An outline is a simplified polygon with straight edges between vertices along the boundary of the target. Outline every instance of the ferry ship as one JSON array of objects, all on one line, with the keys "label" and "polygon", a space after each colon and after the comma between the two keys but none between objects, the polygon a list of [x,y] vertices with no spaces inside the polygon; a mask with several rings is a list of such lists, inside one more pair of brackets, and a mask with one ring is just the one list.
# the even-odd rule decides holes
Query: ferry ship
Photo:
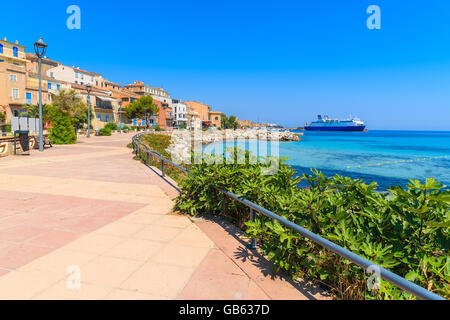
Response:
[{"label": "ferry ship", "polygon": [[310,123],[306,123],[304,127],[305,130],[316,131],[364,131],[365,127],[364,122],[357,118],[353,118],[345,120],[334,119],[330,119],[327,115],[324,116],[318,115],[318,120]]}]

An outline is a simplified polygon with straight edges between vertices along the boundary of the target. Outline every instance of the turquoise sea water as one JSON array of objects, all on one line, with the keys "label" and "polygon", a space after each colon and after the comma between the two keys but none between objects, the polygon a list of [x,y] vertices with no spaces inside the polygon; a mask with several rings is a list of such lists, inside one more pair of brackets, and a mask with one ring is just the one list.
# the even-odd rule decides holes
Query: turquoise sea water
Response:
[{"label": "turquoise sea water", "polygon": [[300,173],[309,172],[311,168],[317,168],[329,176],[338,174],[355,178],[362,178],[368,182],[375,181],[380,185],[380,189],[385,189],[392,185],[406,185],[410,178],[423,180],[428,177],[433,177],[446,185],[450,186],[450,131],[444,132],[422,131],[380,131],[373,130],[366,132],[313,132],[305,131],[301,142],[279,142],[279,155],[289,157],[288,163]]}]

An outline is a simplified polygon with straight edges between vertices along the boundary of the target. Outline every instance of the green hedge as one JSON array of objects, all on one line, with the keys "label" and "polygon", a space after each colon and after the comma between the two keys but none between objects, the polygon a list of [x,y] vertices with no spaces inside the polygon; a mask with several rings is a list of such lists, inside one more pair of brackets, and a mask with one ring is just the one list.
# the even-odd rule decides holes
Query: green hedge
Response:
[{"label": "green hedge", "polygon": [[58,108],[50,108],[49,111],[52,124],[52,128],[48,131],[50,131],[50,138],[54,144],[73,144],[77,141],[77,136],[74,129],[71,118],[70,116],[66,114]]},{"label": "green hedge", "polygon": [[110,128],[105,126],[105,127],[100,129],[99,131],[99,135],[102,136],[111,136],[112,133]]},{"label": "green hedge", "polygon": [[119,126],[116,124],[112,122],[108,122],[104,127],[105,128],[111,129],[109,130],[112,131],[119,130]]},{"label": "green hedge", "polygon": [[[246,164],[222,164],[208,165],[204,163],[191,166],[191,172],[179,184],[182,190],[177,200],[176,207],[185,214],[196,215],[205,213],[225,216],[246,231],[249,236],[259,238],[261,251],[275,264],[275,271],[284,270],[296,278],[312,279],[330,290],[337,299],[414,299],[411,295],[383,280],[379,291],[368,291],[366,281],[369,276],[361,268],[317,245],[275,221],[260,215],[254,223],[249,222],[249,209],[218,192],[215,187],[224,188],[264,207],[305,228],[446,298],[450,298],[450,257],[448,251],[450,244],[450,192],[442,190],[443,185],[431,178],[422,183],[413,179],[406,188],[397,186],[390,188],[388,193],[378,193],[376,183],[367,184],[362,181],[340,176],[328,177],[317,171],[295,178],[295,171],[283,162],[287,159],[280,159],[280,167],[276,175],[261,175],[263,164],[249,164],[250,155],[246,152]],[[301,178],[309,183],[309,187],[304,189],[297,188]],[[235,150],[228,152],[233,156],[237,154]]]}]

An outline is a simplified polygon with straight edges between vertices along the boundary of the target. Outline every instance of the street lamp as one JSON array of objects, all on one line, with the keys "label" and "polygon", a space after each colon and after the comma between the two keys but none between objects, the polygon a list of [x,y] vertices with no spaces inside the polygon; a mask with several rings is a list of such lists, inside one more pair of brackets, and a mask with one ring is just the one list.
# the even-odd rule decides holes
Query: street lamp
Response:
[{"label": "street lamp", "polygon": [[122,128],[121,123],[122,125],[121,118],[121,113],[122,105],[122,101],[119,101],[119,123],[120,135],[122,132]]},{"label": "street lamp", "polygon": [[87,132],[87,138],[90,138],[90,104],[90,93],[92,89],[92,86],[89,82],[88,84],[86,84],[87,91],[87,95],[88,113],[88,122],[87,127],[88,125]]},{"label": "street lamp", "polygon": [[34,43],[34,47],[37,58],[38,56],[39,76],[39,150],[41,153],[44,149],[43,128],[43,122],[42,101],[42,89],[41,68],[42,58],[45,54],[47,49],[47,44],[45,44],[42,38],[42,36],[38,41]]}]

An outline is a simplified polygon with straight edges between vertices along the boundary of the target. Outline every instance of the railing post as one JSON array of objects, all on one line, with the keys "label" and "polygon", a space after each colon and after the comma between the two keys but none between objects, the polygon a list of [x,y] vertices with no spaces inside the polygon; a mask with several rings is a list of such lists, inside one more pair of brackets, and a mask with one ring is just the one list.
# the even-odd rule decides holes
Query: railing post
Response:
[{"label": "railing post", "polygon": [[[252,222],[255,222],[256,217],[256,213],[254,209],[250,208],[250,217]],[[257,243],[256,238],[252,238],[251,240],[250,249],[257,249]]]},{"label": "railing post", "polygon": [[162,175],[164,178],[165,174],[165,170],[164,159],[160,159],[162,160]]}]

